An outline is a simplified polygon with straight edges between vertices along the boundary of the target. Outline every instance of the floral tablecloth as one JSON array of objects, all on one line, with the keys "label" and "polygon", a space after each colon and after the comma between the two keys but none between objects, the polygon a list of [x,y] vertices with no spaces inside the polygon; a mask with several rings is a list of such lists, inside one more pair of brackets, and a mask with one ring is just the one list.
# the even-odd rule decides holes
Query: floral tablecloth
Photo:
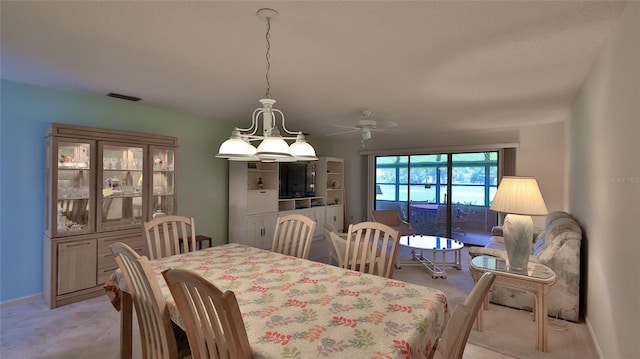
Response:
[{"label": "floral tablecloth", "polygon": [[[255,358],[305,358],[324,357],[377,358],[418,358],[427,356],[435,341],[442,333],[450,315],[446,296],[439,290],[352,271],[321,263],[287,256],[237,244],[229,244],[151,261],[158,279],[173,321],[183,327],[181,319],[161,272],[169,268],[180,268],[194,270],[223,290],[232,290],[236,294]],[[117,288],[127,290],[121,272],[116,271],[106,286],[113,300],[117,302]]]}]

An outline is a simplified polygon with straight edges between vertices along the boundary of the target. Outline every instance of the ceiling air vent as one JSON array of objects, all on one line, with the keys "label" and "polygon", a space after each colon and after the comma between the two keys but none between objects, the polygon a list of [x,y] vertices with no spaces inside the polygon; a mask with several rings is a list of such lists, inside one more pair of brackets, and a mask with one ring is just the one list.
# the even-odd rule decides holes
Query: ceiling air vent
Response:
[{"label": "ceiling air vent", "polygon": [[120,94],[111,92],[107,96],[111,97],[125,100],[135,102],[137,102],[141,100],[141,98],[137,97]]}]

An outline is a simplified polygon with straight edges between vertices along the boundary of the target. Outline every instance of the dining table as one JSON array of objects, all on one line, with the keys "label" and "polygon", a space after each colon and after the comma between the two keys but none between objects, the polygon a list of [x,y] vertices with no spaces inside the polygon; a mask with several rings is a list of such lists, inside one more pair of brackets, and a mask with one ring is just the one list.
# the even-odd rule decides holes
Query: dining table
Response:
[{"label": "dining table", "polygon": [[[428,355],[447,324],[450,314],[447,298],[441,290],[345,269],[331,265],[281,254],[235,243],[231,243],[150,261],[173,322],[184,329],[180,313],[161,273],[170,268],[189,269],[204,277],[223,291],[229,290],[235,293],[244,321],[254,358],[304,358],[327,357],[374,358],[423,358]],[[131,357],[132,315],[131,296],[127,294],[127,287],[121,272],[116,269],[105,285],[113,304],[121,313],[121,357]]]}]

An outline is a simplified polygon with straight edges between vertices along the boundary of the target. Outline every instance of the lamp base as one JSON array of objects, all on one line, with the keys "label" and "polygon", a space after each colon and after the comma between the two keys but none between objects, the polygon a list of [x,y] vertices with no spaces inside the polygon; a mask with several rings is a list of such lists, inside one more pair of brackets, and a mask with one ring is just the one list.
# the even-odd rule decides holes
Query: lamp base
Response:
[{"label": "lamp base", "polygon": [[508,214],[505,218],[503,229],[503,234],[508,256],[510,269],[516,272],[526,272],[528,264],[530,252],[530,247],[533,236],[533,222],[530,216],[522,215]]}]

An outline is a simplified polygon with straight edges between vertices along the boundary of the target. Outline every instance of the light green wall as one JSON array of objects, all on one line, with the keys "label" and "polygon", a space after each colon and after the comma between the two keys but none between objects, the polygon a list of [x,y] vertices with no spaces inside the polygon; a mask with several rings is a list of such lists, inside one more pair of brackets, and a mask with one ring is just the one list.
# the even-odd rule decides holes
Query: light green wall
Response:
[{"label": "light green wall", "polygon": [[594,335],[602,358],[637,358],[640,352],[638,333],[640,326],[640,286],[638,260],[640,253],[640,143],[640,43],[640,2],[628,2],[618,22],[612,31],[603,50],[575,104],[569,126],[570,143],[569,178],[569,197],[570,209],[584,227],[585,233],[582,245],[583,257],[587,259],[582,274],[586,291],[586,320]]},{"label": "light green wall", "polygon": [[196,219],[198,233],[212,236],[215,245],[227,242],[228,169],[227,161],[213,158],[220,144],[229,136],[233,125],[211,119],[182,114],[106,97],[76,94],[1,80],[0,145],[0,302],[42,292],[44,173],[44,136],[49,125],[54,122],[174,136],[178,137],[179,146],[178,153],[177,193],[179,200],[178,208],[179,214],[192,216]]},{"label": "light green wall", "polygon": [[[233,127],[247,123],[234,124],[201,117],[183,114],[107,97],[72,93],[8,81],[1,79],[0,98],[0,302],[42,293],[42,285],[44,201],[44,137],[47,129],[52,122],[172,136],[178,137],[177,193],[179,214],[195,217],[197,233],[212,236],[214,245],[227,243],[228,234],[228,164],[226,160],[214,158],[220,144],[229,137]],[[330,148],[329,142],[310,138],[319,156],[327,153]],[[253,109],[247,109],[248,116]]]}]

